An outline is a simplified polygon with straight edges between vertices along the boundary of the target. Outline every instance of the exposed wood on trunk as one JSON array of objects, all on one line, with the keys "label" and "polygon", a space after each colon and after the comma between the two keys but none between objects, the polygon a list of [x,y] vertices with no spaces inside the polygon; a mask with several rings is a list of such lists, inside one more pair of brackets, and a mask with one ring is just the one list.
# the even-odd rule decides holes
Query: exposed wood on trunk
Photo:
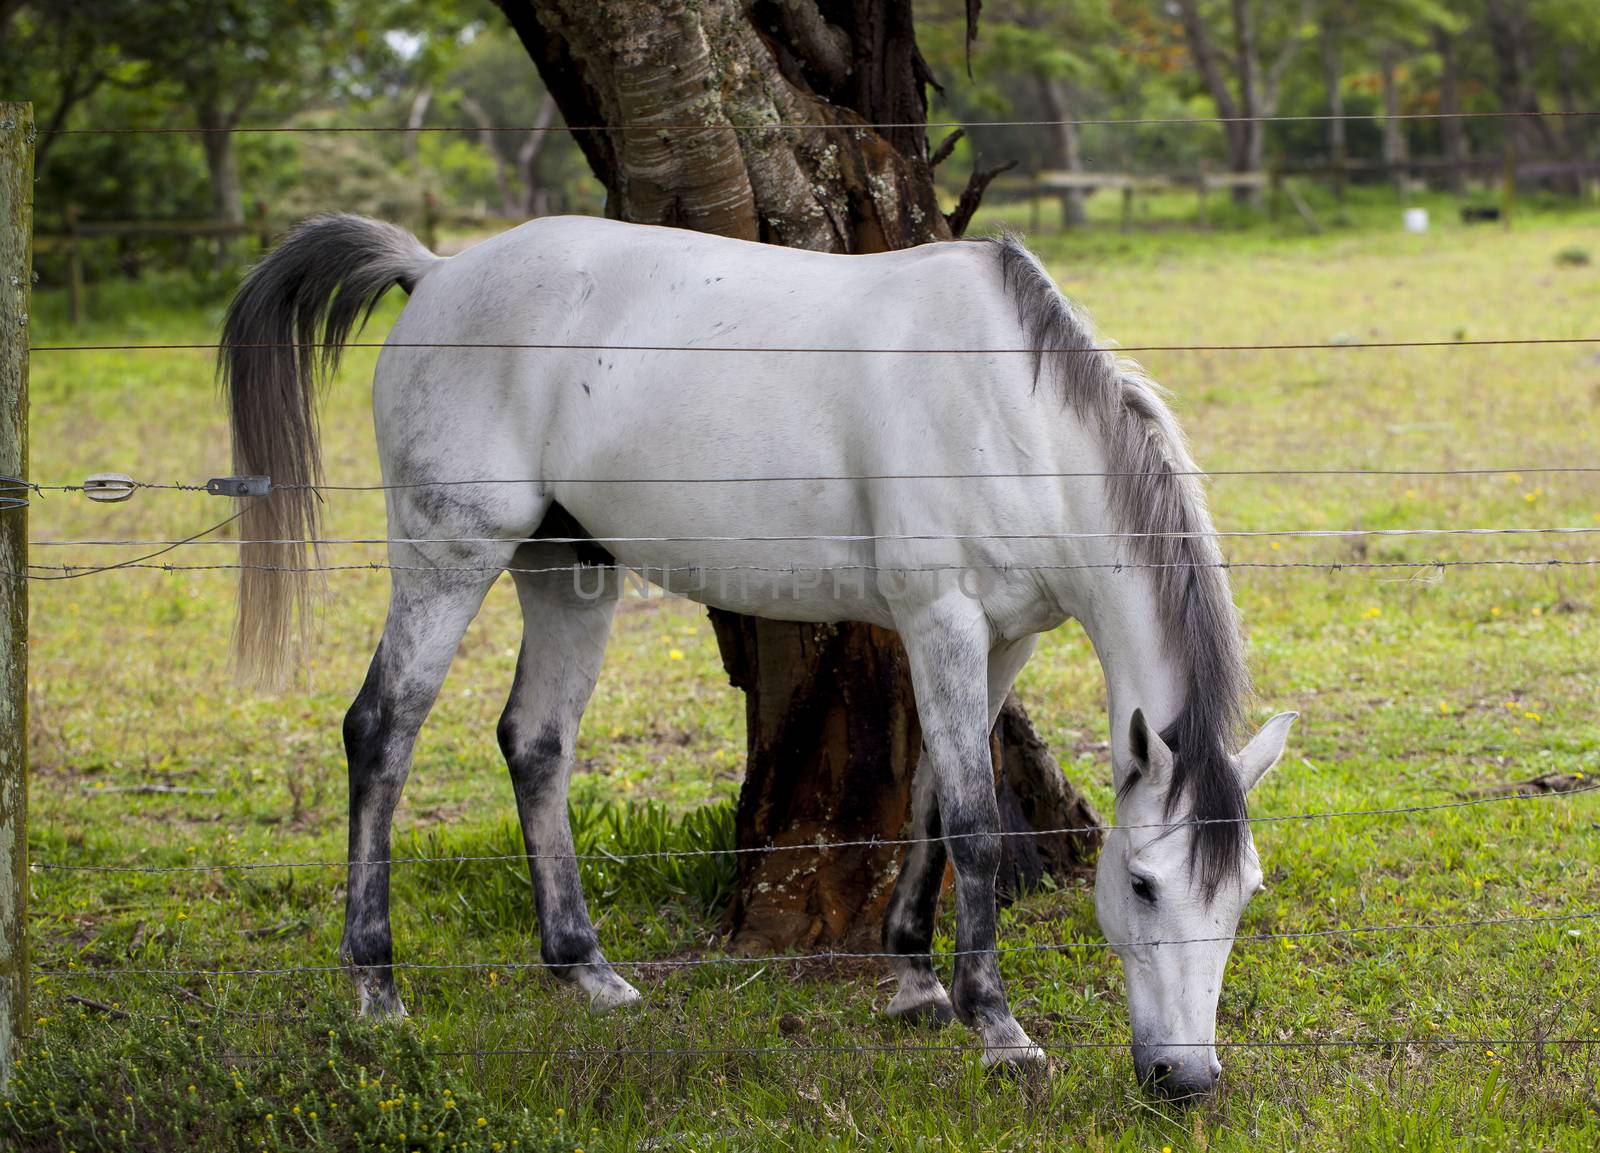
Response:
[{"label": "exposed wood on trunk", "polygon": [[[859,253],[901,248],[953,235],[936,197],[925,127],[930,72],[916,47],[910,0],[662,0],[496,0],[525,45],[568,124],[636,126],[576,134],[594,173],[607,186],[609,215],[816,250]],[[711,613],[729,680],[747,693],[748,761],[737,814],[740,847],[898,837],[906,822],[920,739],[903,649],[893,633],[860,625],[806,625]],[[898,850],[869,849],[741,855],[739,887],[728,919],[733,948],[751,951],[877,942],[882,910],[892,888]],[[1051,810],[1046,824],[1062,825],[1060,796],[1020,797],[1014,812]],[[795,124],[836,125],[846,129],[781,127]],[[774,125],[766,132],[730,129]]]}]

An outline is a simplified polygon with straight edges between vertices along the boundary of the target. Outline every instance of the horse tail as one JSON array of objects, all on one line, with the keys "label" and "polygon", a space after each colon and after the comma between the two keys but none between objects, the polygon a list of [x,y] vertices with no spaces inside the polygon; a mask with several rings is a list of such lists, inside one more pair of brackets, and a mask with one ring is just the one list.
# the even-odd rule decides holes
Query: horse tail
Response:
[{"label": "horse tail", "polygon": [[316,402],[317,385],[336,370],[344,341],[366,321],[386,291],[397,284],[408,292],[440,260],[406,230],[349,213],[313,217],[290,230],[277,247],[249,272],[230,305],[224,322],[218,370],[229,408],[234,471],[242,475],[270,477],[271,489],[265,497],[244,497],[240,523],[242,544],[238,610],[234,633],[234,659],[242,679],[269,687],[280,683],[289,664],[291,642],[309,635],[311,582],[306,563],[306,546],[318,533],[321,469]]}]

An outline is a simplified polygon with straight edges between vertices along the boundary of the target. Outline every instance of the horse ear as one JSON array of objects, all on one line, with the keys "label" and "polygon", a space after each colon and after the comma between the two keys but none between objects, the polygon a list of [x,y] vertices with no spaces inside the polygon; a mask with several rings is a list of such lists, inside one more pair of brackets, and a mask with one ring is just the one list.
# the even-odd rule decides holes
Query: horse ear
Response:
[{"label": "horse ear", "polygon": [[1134,767],[1143,781],[1159,789],[1165,789],[1170,783],[1174,760],[1171,752],[1158,733],[1151,729],[1141,709],[1135,709],[1130,722],[1129,745]]},{"label": "horse ear", "polygon": [[1278,714],[1269,720],[1237,755],[1237,766],[1243,789],[1248,793],[1278,761],[1283,752],[1291,726],[1300,714],[1291,711]]}]

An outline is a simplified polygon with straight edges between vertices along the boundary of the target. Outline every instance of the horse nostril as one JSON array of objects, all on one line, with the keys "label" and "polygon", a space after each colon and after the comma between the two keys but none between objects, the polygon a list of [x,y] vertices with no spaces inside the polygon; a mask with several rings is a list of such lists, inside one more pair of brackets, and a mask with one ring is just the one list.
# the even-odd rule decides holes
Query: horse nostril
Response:
[{"label": "horse nostril", "polygon": [[1150,1070],[1150,1080],[1158,1084],[1169,1079],[1173,1071],[1173,1066],[1166,1062],[1154,1062]]}]

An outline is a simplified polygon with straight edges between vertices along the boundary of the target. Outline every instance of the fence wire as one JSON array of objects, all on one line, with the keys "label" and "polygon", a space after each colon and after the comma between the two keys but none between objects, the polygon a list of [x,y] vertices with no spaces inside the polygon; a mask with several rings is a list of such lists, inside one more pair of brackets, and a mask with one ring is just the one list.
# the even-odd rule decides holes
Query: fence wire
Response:
[{"label": "fence wire", "polygon": [[[677,971],[719,966],[786,965],[847,962],[904,960],[908,956],[945,960],[971,956],[1009,956],[1049,954],[1118,948],[1131,945],[1165,948],[1202,944],[1330,939],[1412,932],[1452,932],[1475,928],[1520,925],[1551,925],[1600,919],[1600,910],[1550,914],[1479,918],[1442,922],[1414,922],[1209,936],[1142,942],[1064,941],[968,950],[930,950],[914,954],[874,951],[827,950],[811,953],[749,955],[718,954],[684,958],[607,960],[612,968]],[[237,978],[344,973],[349,970],[341,964],[245,968],[148,968],[144,967],[40,968],[39,974],[54,978],[95,981],[152,977]],[[397,961],[360,967],[370,971],[465,972],[569,971],[575,966],[570,962],[501,960],[497,961],[428,962]]]},{"label": "fence wire", "polygon": [[[1224,823],[1267,825],[1303,821],[1409,815],[1477,807],[1492,804],[1571,797],[1600,790],[1600,782],[1564,790],[1527,791],[1431,803],[1378,808],[1248,816],[1239,821],[1219,818],[1137,823],[1123,825],[1095,824],[1031,830],[1005,830],[995,833],[967,833],[930,837],[873,838],[716,849],[662,850],[626,853],[597,852],[556,854],[524,853],[470,855],[404,856],[352,863],[365,867],[424,864],[491,863],[540,860],[619,863],[636,861],[762,855],[783,852],[822,852],[849,849],[881,849],[947,842],[974,837],[1036,838],[1110,832],[1114,827],[1129,830],[1168,830]],[[347,868],[352,861],[328,859],[298,862],[217,862],[166,866],[124,865],[79,865],[33,860],[31,869],[48,872],[143,874],[182,874],[243,871]]]},{"label": "fence wire", "polygon": [[[865,564],[802,566],[607,564],[524,567],[513,565],[402,565],[376,561],[344,564],[290,566],[235,563],[201,564],[153,563],[137,560],[94,566],[29,564],[27,572],[0,571],[0,576],[39,582],[66,580],[129,568],[169,573],[233,571],[296,573],[374,572],[505,573],[516,575],[615,573],[648,581],[679,575],[698,576],[722,573],[764,574],[769,577],[793,577],[821,573],[873,573],[898,575],[972,572],[975,565],[895,566]],[[1414,580],[1426,580],[1431,573],[1453,569],[1495,567],[1548,569],[1600,567],[1600,558],[1503,558],[1473,559],[1424,559],[1401,561],[1274,561],[1053,563],[1012,566],[987,565],[985,570],[997,573],[1057,571],[1127,571],[1173,569],[1216,569],[1231,572],[1257,570],[1313,570],[1334,574],[1356,571],[1411,570]]]},{"label": "fence wire", "polygon": [[[1354,468],[1196,469],[1172,470],[1159,474],[1119,471],[940,472],[724,476],[669,476],[573,477],[569,476],[456,478],[386,483],[341,483],[271,484],[271,491],[356,492],[385,492],[437,487],[512,485],[699,485],[849,482],[907,482],[1028,479],[1089,479],[1189,477],[1208,479],[1247,477],[1343,478],[1438,477],[1482,478],[1499,476],[1600,475],[1600,466],[1541,465],[1450,468]],[[126,483],[134,490],[211,494],[206,483],[130,481]],[[44,484],[17,480],[15,485],[42,495],[48,492],[85,493],[85,484]]]},{"label": "fence wire", "polygon": [[1565,120],[1600,117],[1600,110],[1494,110],[1482,111],[1396,113],[1284,114],[1245,116],[958,120],[863,122],[801,122],[694,124],[639,122],[590,125],[541,124],[469,126],[419,125],[253,125],[220,128],[198,126],[123,126],[59,129],[52,135],[163,135],[225,133],[274,134],[398,134],[455,132],[484,133],[638,132],[642,133],[727,131],[750,133],[818,130],[851,132],[920,129],[956,130],[1053,127],[1219,126],[1244,123],[1321,123],[1333,121],[1421,121],[1516,120],[1534,118]]},{"label": "fence wire", "polygon": [[357,348],[372,349],[542,351],[818,355],[927,356],[1077,355],[1147,353],[1330,351],[1389,349],[1468,349],[1498,347],[1600,345],[1600,335],[1555,337],[1324,342],[1291,342],[1248,344],[1014,346],[981,348],[959,347],[880,347],[679,345],[572,342],[460,342],[370,341],[327,342],[319,340],[245,343],[193,342],[113,344],[33,345],[28,353],[187,351],[229,352],[321,349],[328,351]]}]

